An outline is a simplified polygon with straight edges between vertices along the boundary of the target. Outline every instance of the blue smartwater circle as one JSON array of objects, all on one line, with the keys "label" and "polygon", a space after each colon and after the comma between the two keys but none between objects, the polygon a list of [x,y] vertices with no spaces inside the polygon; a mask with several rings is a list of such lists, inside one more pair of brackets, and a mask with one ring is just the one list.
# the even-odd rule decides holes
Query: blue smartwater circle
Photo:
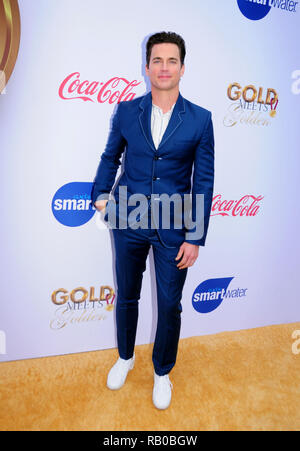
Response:
[{"label": "blue smartwater circle", "polygon": [[259,20],[265,17],[269,12],[271,8],[271,6],[269,6],[269,0],[267,0],[265,5],[247,0],[237,0],[238,6],[242,14],[247,18],[251,20]]},{"label": "blue smartwater circle", "polygon": [[70,182],[60,187],[53,196],[51,208],[52,208],[52,212],[57,221],[66,226],[71,227],[76,227],[81,226],[89,221],[95,213],[96,209],[92,207],[91,200],[91,192],[93,183],[89,182]]}]

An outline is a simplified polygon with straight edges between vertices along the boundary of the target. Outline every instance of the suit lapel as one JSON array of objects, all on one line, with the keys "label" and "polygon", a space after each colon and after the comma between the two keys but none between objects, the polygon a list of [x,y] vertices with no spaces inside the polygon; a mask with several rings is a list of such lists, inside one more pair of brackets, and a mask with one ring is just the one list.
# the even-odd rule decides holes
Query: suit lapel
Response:
[{"label": "suit lapel", "polygon": [[[152,150],[156,152],[156,149],[152,138],[151,127],[152,98],[152,94],[151,91],[143,97],[139,105],[142,111],[139,116],[139,120],[142,130],[144,136],[147,142],[152,149]],[[184,100],[180,93],[178,97],[171,116],[167,127],[159,145],[157,150],[159,150],[172,135],[183,120],[180,114],[185,112]]]},{"label": "suit lapel", "polygon": [[149,93],[144,96],[143,97],[139,105],[139,106],[142,110],[142,111],[139,116],[140,126],[141,124],[142,131],[146,140],[153,151],[156,151],[154,143],[152,138],[151,127],[151,121],[152,101],[152,97],[151,90]]}]

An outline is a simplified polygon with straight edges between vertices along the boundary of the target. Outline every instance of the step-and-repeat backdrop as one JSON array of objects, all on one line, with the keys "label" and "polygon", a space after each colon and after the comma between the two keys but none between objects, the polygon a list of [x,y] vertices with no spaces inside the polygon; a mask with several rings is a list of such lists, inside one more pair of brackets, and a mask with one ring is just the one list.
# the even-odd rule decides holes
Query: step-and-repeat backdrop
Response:
[{"label": "step-and-repeat backdrop", "polygon": [[[0,361],[12,360],[111,348],[116,347],[115,308],[117,290],[114,263],[115,256],[112,232],[102,221],[102,216],[90,204],[90,192],[100,158],[106,144],[112,118],[119,100],[131,101],[151,90],[145,71],[145,44],[151,34],[161,31],[174,31],[182,36],[186,43],[185,73],[180,83],[180,91],[183,97],[212,111],[215,137],[215,184],[209,231],[205,247],[200,247],[198,260],[189,270],[183,294],[181,338],[296,321],[300,320],[298,287],[299,273],[299,172],[300,62],[299,57],[300,3],[288,0],[249,0],[207,1],[155,0],[144,4],[137,0],[108,2],[96,0],[0,0],[0,71],[1,245]],[[143,281],[136,344],[152,343],[155,337],[157,314],[154,263],[151,249]]]}]

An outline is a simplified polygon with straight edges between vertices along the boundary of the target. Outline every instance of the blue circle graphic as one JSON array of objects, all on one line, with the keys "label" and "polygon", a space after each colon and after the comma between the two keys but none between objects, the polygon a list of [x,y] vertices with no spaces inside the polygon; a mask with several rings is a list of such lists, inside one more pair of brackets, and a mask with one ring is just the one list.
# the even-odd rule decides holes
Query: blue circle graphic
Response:
[{"label": "blue circle graphic", "polygon": [[271,6],[269,6],[269,0],[237,0],[238,6],[243,15],[247,18],[251,20],[259,20],[265,17],[269,12],[271,8]]},{"label": "blue circle graphic", "polygon": [[88,182],[71,182],[64,185],[57,190],[52,200],[52,211],[57,221],[66,226],[73,227],[81,226],[89,221],[95,213],[96,209],[91,205],[91,190],[94,183]]}]

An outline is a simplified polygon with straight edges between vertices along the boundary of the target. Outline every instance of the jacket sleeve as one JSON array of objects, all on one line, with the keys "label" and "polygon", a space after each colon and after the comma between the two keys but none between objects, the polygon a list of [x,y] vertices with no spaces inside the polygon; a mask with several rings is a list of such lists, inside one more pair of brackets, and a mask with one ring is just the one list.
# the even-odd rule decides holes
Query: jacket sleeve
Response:
[{"label": "jacket sleeve", "polygon": [[[214,136],[212,118],[211,112],[209,112],[206,122],[203,134],[195,152],[194,166],[191,205],[191,212],[192,220],[198,225],[198,229],[203,231],[200,237],[196,234],[194,240],[191,234],[196,231],[196,226],[187,232],[185,241],[194,244],[204,246],[205,244],[208,228],[212,204],[214,181]],[[203,203],[204,211],[198,210],[198,217],[196,218],[196,194],[203,194],[204,196]]]},{"label": "jacket sleeve", "polygon": [[121,163],[121,156],[125,148],[126,141],[121,133],[120,126],[120,109],[121,103],[120,103],[114,116],[112,122],[112,126],[104,152],[102,153],[97,171],[93,184],[91,194],[92,206],[96,202],[100,195],[106,194],[100,199],[107,198],[107,200],[114,183],[117,171]]}]

